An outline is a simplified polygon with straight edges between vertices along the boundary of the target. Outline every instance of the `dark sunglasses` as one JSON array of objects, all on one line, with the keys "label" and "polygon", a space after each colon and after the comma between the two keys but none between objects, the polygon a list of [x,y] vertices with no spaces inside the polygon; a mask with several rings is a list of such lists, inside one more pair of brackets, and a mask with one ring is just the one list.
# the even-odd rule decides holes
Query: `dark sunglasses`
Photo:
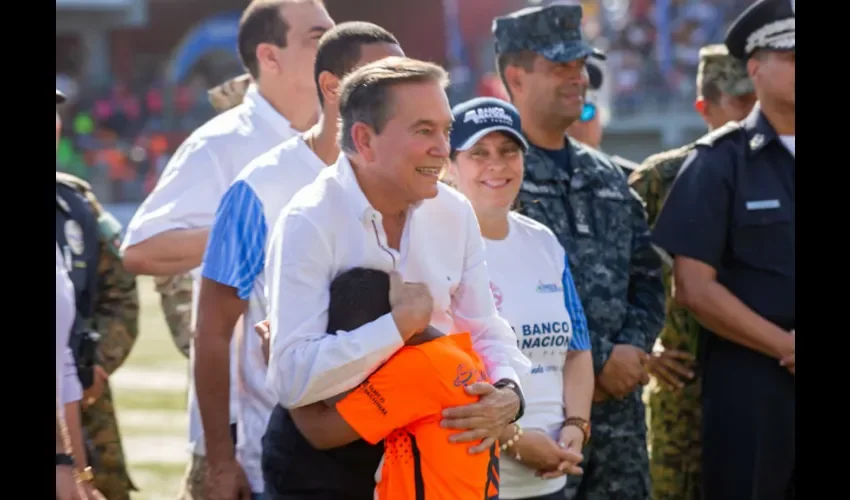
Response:
[{"label": "dark sunglasses", "polygon": [[590,121],[594,119],[597,113],[597,109],[596,105],[592,103],[586,102],[583,107],[579,120],[582,122],[586,122]]}]

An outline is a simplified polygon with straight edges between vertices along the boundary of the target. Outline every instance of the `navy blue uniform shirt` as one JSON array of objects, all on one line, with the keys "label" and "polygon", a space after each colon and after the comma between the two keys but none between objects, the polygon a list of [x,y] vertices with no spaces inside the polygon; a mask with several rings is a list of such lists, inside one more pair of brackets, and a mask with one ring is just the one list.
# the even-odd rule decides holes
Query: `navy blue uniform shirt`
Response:
[{"label": "navy blue uniform shirt", "polygon": [[757,105],[749,116],[738,125],[728,125],[700,140],[675,181],[658,218],[653,233],[653,242],[672,255],[685,256],[705,263],[716,269],[718,281],[755,312],[784,329],[789,330],[795,328],[795,158],[786,148]]}]

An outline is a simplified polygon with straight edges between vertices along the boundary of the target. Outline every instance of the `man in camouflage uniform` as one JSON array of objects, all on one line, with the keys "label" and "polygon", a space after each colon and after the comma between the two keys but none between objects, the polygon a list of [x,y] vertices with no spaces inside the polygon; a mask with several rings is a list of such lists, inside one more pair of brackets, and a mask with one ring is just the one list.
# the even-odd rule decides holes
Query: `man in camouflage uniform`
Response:
[{"label": "man in camouflage uniform", "polygon": [[[190,273],[186,273],[175,276],[159,276],[154,278],[156,290],[160,295],[162,309],[173,340],[177,349],[188,359],[190,346],[192,339],[191,317],[193,282]],[[220,113],[240,104],[251,81],[250,74],[243,74],[227,81],[209,90],[208,95],[209,100],[214,109]]]},{"label": "man in camouflage uniform", "polygon": [[[696,356],[699,328],[695,319],[682,307],[675,304],[671,298],[671,266],[665,262],[663,276],[666,295],[666,322],[659,336],[650,370],[654,377],[644,393],[650,408],[650,468],[654,500],[697,500],[701,498],[700,385],[696,379],[681,376],[688,372],[678,361]],[[725,45],[719,44],[701,48],[699,55],[696,108],[711,131],[729,122],[743,120],[751,111],[756,99],[753,88],[743,63],[729,55]],[[648,157],[628,181],[645,202],[650,226],[654,224],[673,181],[694,146],[689,145]]]},{"label": "man in camouflage uniform", "polygon": [[[128,475],[111,389],[106,377],[97,373],[112,375],[128,357],[138,335],[138,318],[139,304],[135,277],[124,269],[118,252],[121,226],[113,216],[104,210],[92,192],[89,183],[68,174],[56,172],[57,194],[57,209],[67,209],[68,205],[64,200],[67,191],[60,193],[60,189],[70,189],[84,199],[96,221],[97,237],[100,247],[97,253],[96,290],[90,328],[100,335],[96,353],[95,378],[100,378],[91,387],[103,387],[100,394],[85,392],[82,402],[82,426],[95,453],[90,462],[94,473],[94,486],[109,500],[124,500],[130,498],[130,491],[138,491]],[[83,235],[70,236],[78,248],[82,248]]]},{"label": "man in camouflage uniform", "polygon": [[581,40],[581,6],[561,4],[524,9],[494,21],[498,71],[522,119],[523,128],[530,146],[525,158],[525,177],[518,199],[519,211],[551,228],[565,249],[586,314],[591,337],[597,393],[591,416],[593,434],[584,452],[585,459],[576,498],[594,500],[649,500],[650,493],[644,405],[640,397],[641,384],[649,381],[644,364],[663,323],[663,290],[660,259],[651,246],[643,205],[627,184],[626,177],[607,155],[566,137],[565,131],[581,115],[588,78],[584,59],[604,56]]}]

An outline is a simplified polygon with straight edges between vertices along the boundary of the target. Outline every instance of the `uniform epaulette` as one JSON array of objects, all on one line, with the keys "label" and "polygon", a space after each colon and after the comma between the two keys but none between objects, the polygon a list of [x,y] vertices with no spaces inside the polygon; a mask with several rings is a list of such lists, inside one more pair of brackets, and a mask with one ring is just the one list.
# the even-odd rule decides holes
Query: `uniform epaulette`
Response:
[{"label": "uniform epaulette", "polygon": [[722,138],[730,135],[734,132],[738,131],[741,127],[739,123],[734,121],[731,121],[696,140],[694,144],[700,146],[713,146],[716,142]]},{"label": "uniform epaulette", "polygon": [[56,171],[56,182],[69,187],[83,194],[92,190],[91,185],[85,181],[73,175]]}]

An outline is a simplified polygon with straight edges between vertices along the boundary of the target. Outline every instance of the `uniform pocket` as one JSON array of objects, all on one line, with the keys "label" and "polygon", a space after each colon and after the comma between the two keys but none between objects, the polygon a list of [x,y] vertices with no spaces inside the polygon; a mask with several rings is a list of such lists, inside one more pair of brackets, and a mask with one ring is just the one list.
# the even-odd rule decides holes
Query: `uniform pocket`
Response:
[{"label": "uniform pocket", "polygon": [[795,257],[794,252],[794,230],[792,222],[792,214],[786,211],[773,209],[769,210],[748,210],[741,214],[739,221],[735,228],[733,247],[738,260],[752,267],[776,272],[782,274],[787,274],[793,269]]}]

